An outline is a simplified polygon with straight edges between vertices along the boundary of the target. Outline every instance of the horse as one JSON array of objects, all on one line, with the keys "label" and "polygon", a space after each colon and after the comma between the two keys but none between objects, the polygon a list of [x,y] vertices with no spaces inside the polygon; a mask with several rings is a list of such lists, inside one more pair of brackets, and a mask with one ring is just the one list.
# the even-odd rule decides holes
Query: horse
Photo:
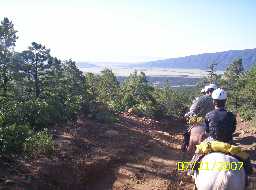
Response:
[{"label": "horse", "polygon": [[190,134],[189,141],[187,148],[187,151],[190,153],[194,153],[196,149],[196,145],[200,144],[207,136],[206,137],[206,132],[204,127],[200,125],[195,125],[197,126],[191,126],[188,130]]},{"label": "horse", "polygon": [[[216,163],[228,164],[235,163],[239,163],[239,160],[229,155],[222,153],[218,152],[214,152],[206,155],[200,161],[202,165],[207,164],[207,169],[198,170],[198,172],[194,172],[193,176],[195,183],[195,189],[200,190],[244,190],[246,187],[246,175],[245,171],[243,167],[239,170],[231,170],[230,168],[226,170],[222,169],[223,170],[216,170]],[[195,145],[200,144],[202,141],[207,140],[205,135],[205,131],[203,126],[197,126],[190,129],[190,136],[188,149],[191,153],[191,151],[195,150]]]},{"label": "horse", "polygon": [[246,186],[246,176],[245,171],[243,168],[239,169],[240,168],[233,168],[236,170],[231,170],[230,168],[226,168],[229,170],[226,170],[222,168],[216,168],[216,163],[227,164],[235,163],[239,163],[239,160],[229,155],[224,154],[222,153],[217,152],[213,153],[210,153],[203,157],[201,161],[200,162],[204,164],[207,163],[207,170],[205,169],[199,170],[197,174],[196,172],[193,177],[195,181],[195,183],[197,190],[244,190]]}]

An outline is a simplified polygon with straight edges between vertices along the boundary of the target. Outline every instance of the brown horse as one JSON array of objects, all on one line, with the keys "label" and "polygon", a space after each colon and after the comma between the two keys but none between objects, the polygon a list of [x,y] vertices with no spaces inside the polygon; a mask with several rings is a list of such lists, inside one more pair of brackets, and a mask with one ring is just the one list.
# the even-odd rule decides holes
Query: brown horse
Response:
[{"label": "brown horse", "polygon": [[189,146],[188,144],[187,151],[190,153],[194,153],[196,149],[196,145],[200,144],[205,138],[207,138],[206,132],[204,126],[198,125],[196,126],[191,126],[188,130],[190,133]]}]

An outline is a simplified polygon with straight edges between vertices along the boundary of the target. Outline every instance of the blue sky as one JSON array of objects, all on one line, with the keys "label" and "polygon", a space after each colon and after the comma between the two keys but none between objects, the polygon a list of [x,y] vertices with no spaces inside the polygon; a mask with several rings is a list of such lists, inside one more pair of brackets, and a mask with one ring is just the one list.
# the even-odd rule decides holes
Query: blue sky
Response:
[{"label": "blue sky", "polygon": [[25,0],[21,1],[17,0],[0,0],[0,18],[7,17],[13,21],[18,32],[19,37],[16,49],[18,51],[25,50],[32,41],[40,42],[50,48],[53,55],[65,59],[71,58],[77,61],[86,61],[95,62],[99,61],[118,62],[139,62],[165,58],[176,57],[208,52],[215,52],[233,49],[243,49],[256,48],[256,21],[255,17],[256,7],[256,1],[252,0],[149,0],[131,0],[127,1],[121,0],[74,0],[70,1],[66,0],[47,0],[43,1],[35,0]]}]

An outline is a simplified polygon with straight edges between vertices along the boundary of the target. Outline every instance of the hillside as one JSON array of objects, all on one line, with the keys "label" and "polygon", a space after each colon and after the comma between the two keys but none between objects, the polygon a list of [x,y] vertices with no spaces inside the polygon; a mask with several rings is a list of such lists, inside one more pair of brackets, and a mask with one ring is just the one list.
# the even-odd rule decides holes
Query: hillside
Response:
[{"label": "hillside", "polygon": [[[140,117],[127,113],[119,114],[119,122],[114,124],[103,124],[81,117],[69,126],[62,126],[51,130],[54,135],[54,139],[56,150],[52,157],[40,157],[33,160],[23,159],[19,158],[11,162],[2,158],[1,162],[0,171],[1,180],[0,185],[1,189],[29,189],[36,190],[41,189],[48,190],[56,189],[97,190],[123,190],[127,189],[134,190],[193,190],[193,182],[191,178],[186,175],[186,171],[177,171],[177,161],[183,161],[190,160],[190,156],[181,152],[182,134],[185,126],[184,121],[169,118],[166,120],[154,120],[150,118]],[[238,127],[236,133],[235,142],[248,150],[254,163],[256,158],[253,142],[255,142],[255,132],[248,128],[244,128],[242,123],[238,123]],[[249,185],[248,190],[253,190],[255,186],[255,174],[249,178]]]},{"label": "hillside", "polygon": [[190,69],[194,68],[203,70],[207,69],[208,65],[212,63],[218,63],[217,68],[217,70],[225,70],[227,67],[234,59],[241,58],[243,59],[243,64],[245,68],[245,69],[249,69],[252,65],[256,63],[256,49],[247,49],[245,50],[231,50],[222,52],[212,53],[207,53],[196,55],[192,55],[183,57],[160,60],[142,63],[143,64],[130,65],[133,67],[141,67],[146,68],[150,67],[159,68],[175,68]]}]

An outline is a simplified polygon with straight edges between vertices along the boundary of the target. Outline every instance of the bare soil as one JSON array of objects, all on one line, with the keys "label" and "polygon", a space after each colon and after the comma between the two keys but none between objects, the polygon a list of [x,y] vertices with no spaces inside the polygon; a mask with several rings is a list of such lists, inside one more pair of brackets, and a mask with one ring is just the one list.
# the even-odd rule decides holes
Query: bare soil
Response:
[{"label": "bare soil", "polygon": [[[185,127],[184,121],[172,119],[158,121],[147,118],[142,118],[124,113],[120,115],[119,123],[111,124],[102,124],[80,117],[76,123],[63,127],[55,128],[52,132],[55,140],[56,148],[55,154],[50,157],[42,157],[31,160],[27,160],[23,158],[8,159],[2,156],[0,166],[0,189],[35,190],[118,190],[169,190],[176,189],[180,190],[184,189],[188,190],[193,189],[193,180],[184,173],[177,171],[177,162],[182,161],[189,160],[190,156],[180,151],[182,140],[182,133]],[[246,128],[243,123],[239,123],[237,131],[235,135],[235,142],[248,150],[254,163],[256,159],[255,143],[256,139],[255,131]],[[255,189],[256,179],[255,175],[249,178],[251,182],[249,189]]]}]

